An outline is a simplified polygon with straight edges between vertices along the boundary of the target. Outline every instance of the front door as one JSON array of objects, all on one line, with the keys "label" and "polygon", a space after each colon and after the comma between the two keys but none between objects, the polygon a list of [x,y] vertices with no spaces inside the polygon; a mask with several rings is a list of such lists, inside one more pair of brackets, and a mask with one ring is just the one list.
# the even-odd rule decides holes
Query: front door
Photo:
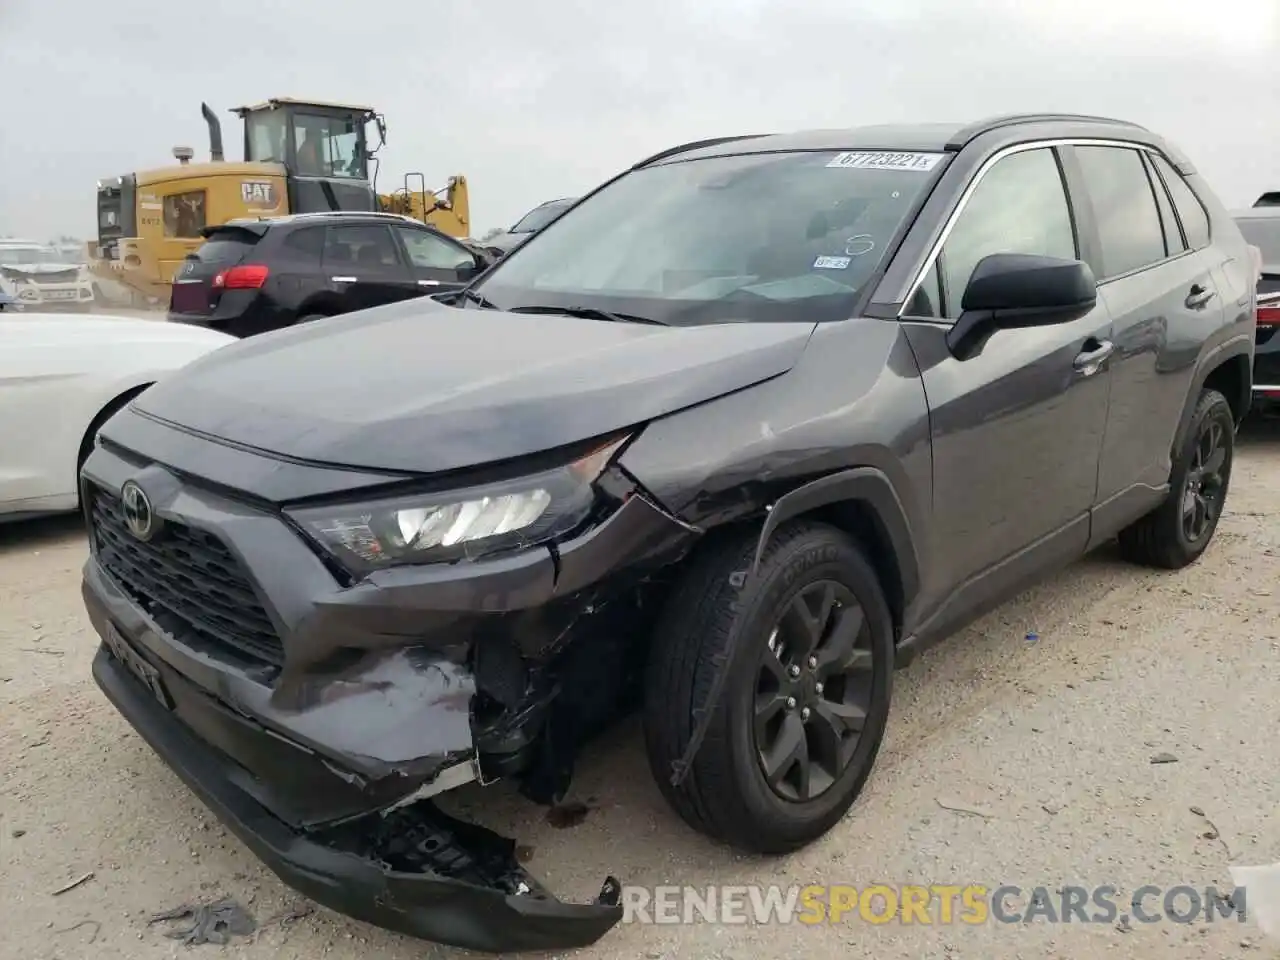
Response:
[{"label": "front door", "polygon": [[471,279],[477,271],[478,263],[476,256],[464,247],[423,227],[397,225],[394,229],[402,242],[416,282],[422,293],[429,294],[445,292],[458,289]]},{"label": "front door", "polygon": [[324,274],[331,288],[340,298],[344,313],[383,305],[415,296],[419,292],[413,277],[388,226],[381,224],[331,225],[327,231],[323,262]]},{"label": "front door", "polygon": [[1078,255],[1073,218],[1058,158],[1053,148],[1039,147],[1009,154],[986,170],[953,224],[937,261],[909,305],[903,324],[918,361],[929,406],[933,460],[936,575],[933,600],[968,608],[990,599],[1033,571],[1083,552],[1088,539],[1088,516],[1096,494],[1097,470],[1107,416],[1111,322],[1102,304],[1081,319],[1060,325],[997,331],[977,356],[961,361],[949,354],[944,338],[960,312],[963,292],[977,262],[994,253],[1025,253],[1075,259]]}]

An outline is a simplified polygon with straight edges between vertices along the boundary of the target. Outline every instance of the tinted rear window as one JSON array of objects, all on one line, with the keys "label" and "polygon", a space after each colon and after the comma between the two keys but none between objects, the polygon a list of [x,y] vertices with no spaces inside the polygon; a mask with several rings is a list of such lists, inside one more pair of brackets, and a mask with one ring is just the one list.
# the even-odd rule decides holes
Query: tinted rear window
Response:
[{"label": "tinted rear window", "polygon": [[1237,221],[1241,231],[1247,241],[1261,250],[1264,264],[1273,267],[1280,266],[1280,217],[1274,218],[1243,218]]},{"label": "tinted rear window", "polygon": [[216,232],[193,254],[195,259],[207,263],[216,263],[238,261],[256,245],[258,237],[246,231]]}]

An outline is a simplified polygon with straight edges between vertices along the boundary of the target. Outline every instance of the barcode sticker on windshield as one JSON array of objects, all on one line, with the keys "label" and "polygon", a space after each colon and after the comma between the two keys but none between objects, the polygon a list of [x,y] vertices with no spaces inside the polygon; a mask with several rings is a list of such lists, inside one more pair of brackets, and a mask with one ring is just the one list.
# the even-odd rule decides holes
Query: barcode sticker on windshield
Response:
[{"label": "barcode sticker on windshield", "polygon": [[942,158],[942,154],[933,153],[852,151],[839,154],[826,164],[826,167],[854,169],[885,169],[924,172],[931,171]]}]

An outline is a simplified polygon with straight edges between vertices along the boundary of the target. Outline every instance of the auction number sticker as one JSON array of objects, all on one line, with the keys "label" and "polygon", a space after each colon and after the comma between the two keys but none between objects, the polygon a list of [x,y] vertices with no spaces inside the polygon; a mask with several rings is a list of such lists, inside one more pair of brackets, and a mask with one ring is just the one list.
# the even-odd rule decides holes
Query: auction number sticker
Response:
[{"label": "auction number sticker", "polygon": [[940,161],[943,155],[938,153],[853,151],[840,153],[825,165],[830,168],[863,169],[884,169],[926,172],[933,170]]}]

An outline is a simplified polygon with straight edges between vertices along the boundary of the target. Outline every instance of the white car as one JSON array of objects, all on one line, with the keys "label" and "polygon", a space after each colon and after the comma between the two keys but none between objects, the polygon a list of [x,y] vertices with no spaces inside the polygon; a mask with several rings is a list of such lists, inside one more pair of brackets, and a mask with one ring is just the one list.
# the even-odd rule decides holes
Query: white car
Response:
[{"label": "white car", "polygon": [[0,312],[0,522],[78,509],[78,469],[93,447],[98,429],[113,414],[152,383],[224,345],[237,342],[235,338],[202,328],[146,319],[103,315],[84,317],[61,314]]},{"label": "white car", "polygon": [[0,290],[17,300],[26,310],[56,307],[67,307],[87,312],[92,308],[95,297],[93,281],[87,265],[67,263],[57,251],[32,241],[0,240]]}]

